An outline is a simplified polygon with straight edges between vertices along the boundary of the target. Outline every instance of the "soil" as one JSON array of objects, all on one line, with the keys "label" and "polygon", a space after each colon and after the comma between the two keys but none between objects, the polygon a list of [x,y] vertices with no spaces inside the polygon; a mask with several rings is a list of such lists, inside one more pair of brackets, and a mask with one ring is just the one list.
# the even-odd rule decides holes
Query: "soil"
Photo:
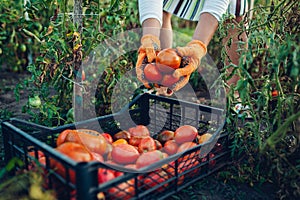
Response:
[{"label": "soil", "polygon": [[[179,193],[167,199],[175,200],[178,199],[204,199],[213,200],[236,199],[241,199],[254,200],[258,199],[267,200],[276,199],[276,191],[278,191],[278,188],[271,184],[265,184],[261,185],[255,184],[251,187],[246,183],[226,182],[218,177],[218,173],[215,173],[202,181],[191,186]],[[24,89],[20,91],[20,98],[17,102],[14,92],[16,85],[23,82],[23,80],[30,76],[26,73],[16,73],[8,71],[2,69],[2,71],[0,74],[0,122],[9,118],[14,117],[24,119],[28,119],[28,115],[22,112],[22,107],[26,104],[28,91]],[[3,159],[2,133],[0,131],[1,143],[0,141],[1,149],[1,168],[5,166]]]}]

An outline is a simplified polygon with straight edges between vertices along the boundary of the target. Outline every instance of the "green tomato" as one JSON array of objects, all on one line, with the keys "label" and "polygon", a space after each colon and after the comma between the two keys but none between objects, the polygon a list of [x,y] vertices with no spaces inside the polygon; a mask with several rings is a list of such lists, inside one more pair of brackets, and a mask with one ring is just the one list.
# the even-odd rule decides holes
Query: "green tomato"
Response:
[{"label": "green tomato", "polygon": [[21,44],[20,47],[21,52],[26,52],[26,45],[25,44]]},{"label": "green tomato", "polygon": [[69,109],[66,115],[68,121],[74,121],[74,109],[72,108],[70,109]]},{"label": "green tomato", "polygon": [[41,100],[38,95],[33,96],[35,97],[30,97],[29,100],[29,104],[31,107],[35,107],[36,108],[40,106],[41,104]]}]

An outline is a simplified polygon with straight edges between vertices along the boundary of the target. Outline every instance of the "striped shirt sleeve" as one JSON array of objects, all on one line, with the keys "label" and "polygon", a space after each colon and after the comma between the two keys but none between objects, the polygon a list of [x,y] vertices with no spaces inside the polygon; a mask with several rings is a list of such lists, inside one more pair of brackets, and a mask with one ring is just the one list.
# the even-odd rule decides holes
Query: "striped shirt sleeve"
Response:
[{"label": "striped shirt sleeve", "polygon": [[151,18],[157,19],[160,23],[162,26],[162,22],[163,4],[163,0],[138,0],[139,8],[139,13],[140,23],[142,24],[144,20]]},{"label": "striped shirt sleeve", "polygon": [[223,16],[226,12],[228,8],[230,0],[206,0],[204,3],[201,13],[210,13],[212,15],[219,21],[221,20]]}]

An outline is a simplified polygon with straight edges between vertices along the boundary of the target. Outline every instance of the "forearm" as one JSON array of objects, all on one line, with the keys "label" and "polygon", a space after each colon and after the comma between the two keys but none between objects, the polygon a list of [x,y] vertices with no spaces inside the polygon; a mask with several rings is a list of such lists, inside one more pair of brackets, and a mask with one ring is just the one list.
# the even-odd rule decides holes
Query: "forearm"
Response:
[{"label": "forearm", "polygon": [[218,26],[219,22],[222,18],[223,15],[225,14],[229,4],[229,0],[205,0],[197,26],[192,39],[196,39],[201,41],[206,45],[208,45],[212,38]]},{"label": "forearm", "polygon": [[159,37],[160,33],[160,29],[162,24],[163,2],[162,0],[161,0],[140,0],[138,1],[139,9],[140,21],[142,25],[143,31],[143,35],[150,34],[154,35],[158,37]]},{"label": "forearm", "polygon": [[150,34],[155,36],[159,38],[160,34],[160,30],[161,26],[159,21],[157,19],[153,18],[149,18],[145,20],[144,20],[142,24],[143,34],[144,35]]},{"label": "forearm", "polygon": [[202,13],[199,20],[194,33],[193,38],[193,39],[202,41],[207,47],[212,38],[218,26],[218,21],[214,16],[209,13]]}]

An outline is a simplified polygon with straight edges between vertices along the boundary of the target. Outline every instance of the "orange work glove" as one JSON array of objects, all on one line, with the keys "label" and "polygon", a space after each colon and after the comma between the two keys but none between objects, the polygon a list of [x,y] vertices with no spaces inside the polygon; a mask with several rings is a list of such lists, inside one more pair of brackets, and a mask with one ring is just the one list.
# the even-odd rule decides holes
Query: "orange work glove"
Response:
[{"label": "orange work glove", "polygon": [[156,58],[156,54],[159,50],[160,52],[160,42],[159,38],[153,35],[147,34],[149,35],[144,35],[141,39],[141,46],[138,51],[138,57],[136,65],[136,70],[137,78],[146,86],[144,87],[150,88],[148,81],[146,81],[144,74],[144,67],[143,62],[146,57],[147,57],[147,63],[151,63]]},{"label": "orange work glove", "polygon": [[180,77],[180,80],[173,85],[171,89],[174,91],[177,91],[183,87],[188,83],[190,76],[198,67],[200,64],[202,57],[205,56],[206,52],[207,52],[207,48],[205,44],[198,40],[193,40],[186,45],[188,46],[182,47],[177,47],[177,52],[179,56],[188,58],[188,63],[185,67],[176,69],[173,73],[174,78],[175,77]]}]

